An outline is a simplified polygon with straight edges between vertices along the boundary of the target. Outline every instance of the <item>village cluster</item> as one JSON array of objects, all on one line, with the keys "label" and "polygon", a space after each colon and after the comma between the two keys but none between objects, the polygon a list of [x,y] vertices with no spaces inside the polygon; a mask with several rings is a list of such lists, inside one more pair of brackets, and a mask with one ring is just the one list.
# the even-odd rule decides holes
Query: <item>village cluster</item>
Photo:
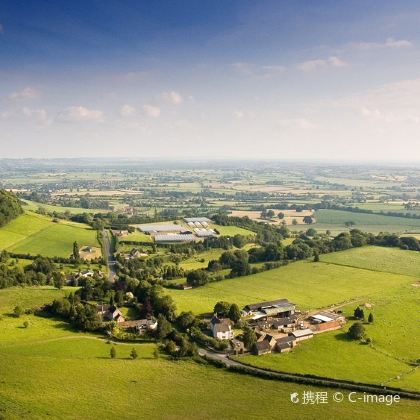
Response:
[{"label": "village cluster", "polygon": [[[257,339],[253,350],[256,355],[260,355],[274,352],[288,352],[292,349],[301,341],[311,339],[316,334],[341,328],[346,321],[342,314],[329,311],[320,311],[308,314],[296,310],[296,305],[285,299],[276,300],[249,304],[244,307],[241,312],[242,317],[255,332]],[[232,321],[227,318],[220,318],[215,314],[210,322],[210,327],[213,337],[222,340],[229,340],[231,344],[231,349],[235,354],[245,352],[245,344],[235,336]]]}]

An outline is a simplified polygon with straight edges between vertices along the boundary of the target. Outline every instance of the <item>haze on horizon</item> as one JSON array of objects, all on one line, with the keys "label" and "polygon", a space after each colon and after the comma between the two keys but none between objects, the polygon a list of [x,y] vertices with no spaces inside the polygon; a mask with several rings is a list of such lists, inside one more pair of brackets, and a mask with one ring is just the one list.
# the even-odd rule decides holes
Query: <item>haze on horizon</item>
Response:
[{"label": "haze on horizon", "polygon": [[81,157],[128,157],[176,159],[208,158],[316,160],[420,161],[420,4],[416,1],[300,1],[168,1],[140,2],[128,0],[88,1],[25,1],[3,0],[0,5],[0,157],[20,158]]}]

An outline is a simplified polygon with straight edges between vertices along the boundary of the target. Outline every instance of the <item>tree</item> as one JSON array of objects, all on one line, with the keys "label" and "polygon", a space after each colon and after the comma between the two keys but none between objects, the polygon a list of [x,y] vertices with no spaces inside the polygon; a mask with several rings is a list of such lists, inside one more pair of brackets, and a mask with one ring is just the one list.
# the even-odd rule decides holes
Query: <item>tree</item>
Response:
[{"label": "tree", "polygon": [[230,320],[231,320],[236,324],[241,318],[241,313],[239,308],[237,304],[233,303],[230,307],[228,315]]},{"label": "tree", "polygon": [[309,228],[308,230],[307,228],[306,235],[311,237],[315,236],[317,232],[316,231],[314,228]]},{"label": "tree", "polygon": [[254,330],[249,327],[245,327],[244,329],[243,336],[243,340],[245,347],[249,350],[251,349],[256,342],[257,340],[256,334],[255,334]]},{"label": "tree", "polygon": [[304,216],[303,218],[303,222],[306,224],[312,224],[313,222],[313,220],[311,216]]},{"label": "tree", "polygon": [[165,338],[172,330],[172,324],[166,319],[164,315],[160,314],[158,317],[158,319],[157,336],[161,339]]},{"label": "tree", "polygon": [[192,286],[200,286],[205,284],[209,281],[209,277],[208,272],[202,269],[198,269],[190,272],[187,275],[187,283]]},{"label": "tree", "polygon": [[359,319],[361,319],[361,311],[360,307],[356,307],[354,311],[354,318]]},{"label": "tree", "polygon": [[133,360],[138,358],[138,354],[136,349],[134,348],[133,347],[130,353],[130,356]]},{"label": "tree", "polygon": [[242,248],[247,242],[246,237],[245,237],[242,235],[237,234],[237,235],[234,236],[232,240],[233,245],[237,248]]},{"label": "tree", "polygon": [[279,212],[278,214],[278,218],[281,220],[283,220],[285,216],[286,215],[282,212]]},{"label": "tree", "polygon": [[79,248],[78,243],[75,241],[73,244],[73,256],[75,260],[79,260],[80,259]]},{"label": "tree", "polygon": [[219,301],[219,303],[218,301],[214,307],[213,312],[214,313],[223,316],[228,316],[230,309],[232,305],[230,303],[223,301]]},{"label": "tree", "polygon": [[348,336],[349,335],[351,339],[358,340],[359,340],[363,339],[366,333],[365,327],[360,322],[356,322],[349,328],[348,332]]},{"label": "tree", "polygon": [[113,345],[110,350],[110,357],[113,359],[115,359],[117,354],[116,349]]},{"label": "tree", "polygon": [[55,271],[53,273],[53,279],[54,287],[56,287],[58,289],[62,289],[62,288],[64,285],[64,276],[61,272]]},{"label": "tree", "polygon": [[373,323],[374,322],[374,318],[372,313],[370,313],[368,317],[368,321],[369,323]]},{"label": "tree", "polygon": [[319,252],[316,250],[314,252],[314,260],[312,261],[316,262],[319,262],[320,260]]},{"label": "tree", "polygon": [[13,313],[14,313],[14,316],[18,318],[19,317],[24,314],[24,310],[21,306],[17,305],[19,306],[15,306]]},{"label": "tree", "polygon": [[293,219],[292,222],[293,225],[297,225],[298,223],[296,219]]},{"label": "tree", "polygon": [[274,211],[270,209],[271,210],[268,210],[266,214],[267,218],[271,218],[270,219],[274,217],[275,217],[275,213]]},{"label": "tree", "polygon": [[29,326],[29,322],[28,321],[24,321],[23,326],[24,328],[28,328]]}]

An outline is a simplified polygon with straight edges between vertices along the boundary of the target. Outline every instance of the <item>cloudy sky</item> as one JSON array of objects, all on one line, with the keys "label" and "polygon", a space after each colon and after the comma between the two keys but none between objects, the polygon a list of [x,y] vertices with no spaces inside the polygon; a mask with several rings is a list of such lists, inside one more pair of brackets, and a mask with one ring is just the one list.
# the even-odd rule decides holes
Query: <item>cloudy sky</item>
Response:
[{"label": "cloudy sky", "polygon": [[392,160],[420,160],[420,2],[400,0],[341,1],[191,0],[143,1],[117,0],[1,0],[0,8],[0,157],[72,157],[87,156],[110,157],[331,159]]}]

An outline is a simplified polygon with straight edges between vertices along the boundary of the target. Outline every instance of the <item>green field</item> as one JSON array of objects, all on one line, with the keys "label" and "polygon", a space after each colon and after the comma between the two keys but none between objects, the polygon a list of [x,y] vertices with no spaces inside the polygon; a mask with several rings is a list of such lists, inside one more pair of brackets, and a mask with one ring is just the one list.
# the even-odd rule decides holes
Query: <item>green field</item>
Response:
[{"label": "green field", "polygon": [[130,233],[127,235],[123,237],[119,238],[120,242],[128,241],[133,242],[140,242],[153,243],[152,236],[151,236],[137,230],[134,232]]},{"label": "green field", "polygon": [[[48,301],[64,292],[46,288],[12,289],[0,290],[0,355],[2,362],[0,366],[0,417],[8,419],[59,418],[119,418],[222,419],[260,418],[262,411],[265,416],[278,416],[279,404],[288,414],[288,418],[306,418],[310,419],[329,418],[351,419],[356,417],[378,419],[388,418],[413,419],[420,405],[417,401],[404,400],[392,406],[368,404],[334,403],[316,405],[309,407],[289,402],[291,392],[318,391],[323,389],[240,375],[188,361],[171,362],[162,356],[158,359],[153,358],[154,344],[116,344],[117,360],[109,359],[110,344],[92,335],[79,333],[69,330],[62,322],[28,315],[17,318],[8,316],[18,300],[30,306]],[[132,347],[136,347],[139,358],[133,361],[128,358]],[[29,321],[29,328],[21,328],[25,320]],[[335,390],[326,389],[330,394]]]},{"label": "green field", "polygon": [[323,262],[372,270],[402,274],[420,277],[420,253],[415,251],[406,251],[396,248],[374,247],[374,246],[369,247],[355,248],[354,249],[322,255],[320,260]]},{"label": "green field", "polygon": [[24,204],[23,207],[26,210],[32,211],[36,211],[40,208],[44,209],[46,212],[51,213],[55,212],[60,213],[68,212],[72,214],[91,213],[91,214],[98,213],[104,213],[108,211],[103,209],[88,209],[77,207],[71,207],[59,206],[41,203],[36,202],[28,200],[22,200]]},{"label": "green field", "polygon": [[56,256],[67,257],[71,254],[74,241],[77,241],[80,247],[85,246],[91,246],[100,247],[96,235],[96,231],[86,225],[70,222],[66,222],[54,223],[50,218],[32,213],[25,213],[5,226],[0,229],[0,249],[5,249],[12,252],[19,253],[28,253],[34,255],[38,254],[50,257]]},{"label": "green field", "polygon": [[178,311],[184,311],[191,310],[196,313],[210,312],[217,301],[223,300],[236,303],[240,306],[250,303],[278,298],[287,298],[297,304],[300,309],[304,310],[323,307],[337,303],[355,299],[361,299],[372,294],[380,292],[384,287],[395,291],[401,284],[407,284],[413,281],[412,277],[399,274],[385,273],[362,269],[331,264],[300,261],[280,268],[244,277],[224,280],[220,282],[210,283],[205,286],[189,290],[177,290],[171,289],[167,291],[174,299],[177,305]]},{"label": "green field", "polygon": [[224,226],[213,224],[211,224],[210,227],[218,230],[221,236],[233,236],[237,235],[250,236],[255,236],[255,232],[239,227],[235,226]]},{"label": "green field", "polygon": [[[262,356],[247,356],[239,357],[238,361],[267,369],[314,375],[333,378],[350,380],[373,384],[382,384],[396,387],[400,387],[398,377],[403,378],[410,375],[414,367],[386,355],[366,345],[347,340],[342,330],[317,335],[312,339],[302,342],[290,353],[274,353]],[[415,390],[420,390],[420,381],[409,387]]]},{"label": "green field", "polygon": [[[363,345],[347,340],[344,333],[352,323],[351,319],[343,330],[321,334],[301,344],[289,354],[272,354],[258,357],[248,356],[240,359],[246,363],[275,370],[310,374],[373,383],[383,383],[393,386],[409,389],[420,390],[420,372],[411,364],[419,358],[420,339],[418,333],[418,309],[420,305],[420,288],[415,286],[420,274],[420,254],[412,251],[403,251],[398,249],[377,247],[364,247],[321,256],[321,265],[332,272],[338,268],[345,277],[347,270],[356,270],[361,273],[372,273],[365,278],[372,285],[373,275],[377,276],[379,288],[371,289],[364,297],[342,307],[347,320],[352,317],[354,308],[359,304],[369,304],[364,309],[366,317],[371,312],[375,318],[373,324],[365,324],[368,337],[372,339],[372,345]],[[331,276],[331,284],[318,279],[327,295],[335,282]],[[406,274],[404,283],[397,280],[404,273]],[[360,283],[357,288],[359,293],[362,289]]]},{"label": "green field", "polygon": [[341,230],[347,230],[345,223],[352,220],[355,223],[354,228],[375,233],[382,232],[402,232],[409,231],[420,232],[420,219],[414,219],[398,217],[386,216],[378,214],[367,214],[336,210],[322,209],[315,212],[316,223],[312,226],[318,230],[330,230],[334,231]]}]

